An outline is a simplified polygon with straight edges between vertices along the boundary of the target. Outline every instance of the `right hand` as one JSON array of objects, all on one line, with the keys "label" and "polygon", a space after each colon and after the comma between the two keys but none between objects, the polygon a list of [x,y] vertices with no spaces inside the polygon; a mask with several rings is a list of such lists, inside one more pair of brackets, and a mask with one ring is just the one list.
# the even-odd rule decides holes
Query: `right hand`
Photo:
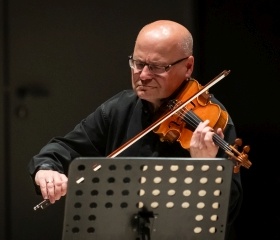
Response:
[{"label": "right hand", "polygon": [[66,195],[67,191],[67,185],[68,179],[65,174],[62,174],[56,171],[50,170],[40,170],[36,173],[35,178],[35,182],[40,188],[42,195],[44,199],[49,199],[50,202],[53,203],[61,198],[61,197]]}]

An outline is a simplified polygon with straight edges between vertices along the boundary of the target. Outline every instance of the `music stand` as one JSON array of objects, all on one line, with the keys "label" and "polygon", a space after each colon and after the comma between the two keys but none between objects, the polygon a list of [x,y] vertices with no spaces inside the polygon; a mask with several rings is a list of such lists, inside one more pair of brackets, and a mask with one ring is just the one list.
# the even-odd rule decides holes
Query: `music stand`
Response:
[{"label": "music stand", "polygon": [[186,158],[119,158],[77,158],[70,165],[68,175],[68,191],[66,197],[62,240],[110,240],[115,239],[130,240],[168,240],[172,239],[197,240],[224,240],[225,236],[233,163],[229,160],[221,158],[214,159]]}]

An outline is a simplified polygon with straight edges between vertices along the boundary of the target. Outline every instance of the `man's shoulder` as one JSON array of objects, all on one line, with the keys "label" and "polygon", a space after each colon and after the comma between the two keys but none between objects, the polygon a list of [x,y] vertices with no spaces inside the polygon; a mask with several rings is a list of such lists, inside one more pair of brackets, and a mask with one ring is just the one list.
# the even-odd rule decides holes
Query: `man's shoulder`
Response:
[{"label": "man's shoulder", "polygon": [[127,89],[119,92],[107,100],[104,104],[107,104],[112,103],[110,104],[123,102],[125,103],[133,101],[136,101],[138,98],[134,91],[129,89]]},{"label": "man's shoulder", "polygon": [[105,110],[106,109],[109,111],[117,111],[124,110],[130,108],[134,106],[138,103],[139,98],[138,97],[133,90],[128,90],[123,90],[119,92],[110,98],[102,104],[102,108]]},{"label": "man's shoulder", "polygon": [[214,95],[215,94],[210,94],[210,99],[212,104],[213,103],[219,105],[221,108],[222,109],[226,111],[226,108],[221,101],[217,99]]}]

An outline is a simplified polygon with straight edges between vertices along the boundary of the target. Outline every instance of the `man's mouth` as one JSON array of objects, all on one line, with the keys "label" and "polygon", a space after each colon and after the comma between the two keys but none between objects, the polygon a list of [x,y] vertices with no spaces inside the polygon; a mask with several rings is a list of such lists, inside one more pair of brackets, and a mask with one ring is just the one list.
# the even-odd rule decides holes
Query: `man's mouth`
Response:
[{"label": "man's mouth", "polygon": [[137,85],[137,87],[135,88],[140,89],[138,88],[143,89],[145,89],[150,88],[148,89],[155,88],[154,86],[146,85]]}]

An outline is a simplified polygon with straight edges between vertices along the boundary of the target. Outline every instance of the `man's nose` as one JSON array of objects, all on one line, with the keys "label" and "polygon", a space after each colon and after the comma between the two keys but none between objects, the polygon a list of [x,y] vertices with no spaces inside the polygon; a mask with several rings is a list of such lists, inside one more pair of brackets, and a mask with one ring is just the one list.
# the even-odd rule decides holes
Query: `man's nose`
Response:
[{"label": "man's nose", "polygon": [[140,71],[140,76],[142,80],[150,79],[153,74],[150,70],[148,66],[149,65],[145,65],[141,72]]}]

